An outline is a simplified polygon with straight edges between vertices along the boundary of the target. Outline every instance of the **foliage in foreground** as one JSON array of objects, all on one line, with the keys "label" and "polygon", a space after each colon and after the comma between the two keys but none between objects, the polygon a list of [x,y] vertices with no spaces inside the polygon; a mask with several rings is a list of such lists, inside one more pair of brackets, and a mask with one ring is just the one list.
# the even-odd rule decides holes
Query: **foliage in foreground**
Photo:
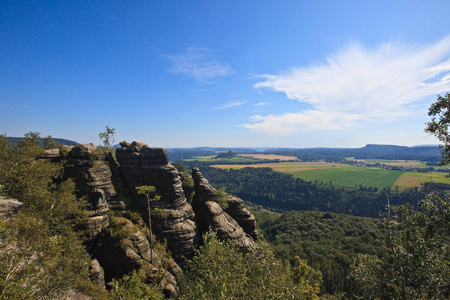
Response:
[{"label": "foliage in foreground", "polygon": [[38,141],[39,134],[30,132],[18,145],[11,145],[5,136],[0,136],[0,184],[3,192],[23,202],[24,206],[14,219],[0,219],[0,297],[7,299],[34,299],[53,298],[61,295],[68,290],[75,287],[88,278],[89,257],[82,244],[80,234],[75,231],[83,217],[83,210],[84,202],[74,196],[74,185],[72,181],[61,182],[61,176],[62,166],[38,159],[42,151]]},{"label": "foliage in foreground", "polygon": [[392,217],[388,215],[387,224],[387,230],[384,254],[380,257],[369,255],[359,255],[355,261],[352,276],[360,285],[360,293],[363,297],[371,299],[442,299],[450,296],[450,264],[449,260],[450,232],[450,199],[444,195],[430,194],[426,199],[420,202],[418,211],[406,206],[399,207],[398,214]]},{"label": "foliage in foreground", "polygon": [[179,299],[318,299],[317,295],[320,290],[321,274],[307,266],[304,261],[299,260],[293,270],[276,259],[267,244],[259,243],[257,253],[243,253],[235,246],[227,242],[220,241],[215,233],[209,232],[204,235],[204,245],[199,248],[193,260],[188,262],[186,268],[185,281]]},{"label": "foliage in foreground", "polygon": [[144,270],[142,269],[138,271],[134,271],[120,279],[115,279],[108,285],[112,288],[110,294],[113,299],[123,299],[132,300],[149,299],[156,300],[165,299],[159,287],[146,281],[147,277]]}]

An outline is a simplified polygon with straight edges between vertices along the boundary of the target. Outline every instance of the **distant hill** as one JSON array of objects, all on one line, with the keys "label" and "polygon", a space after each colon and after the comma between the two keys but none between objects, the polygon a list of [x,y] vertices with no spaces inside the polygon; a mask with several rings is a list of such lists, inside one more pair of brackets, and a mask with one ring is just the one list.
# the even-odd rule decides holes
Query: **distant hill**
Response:
[{"label": "distant hill", "polygon": [[438,145],[422,145],[409,147],[405,146],[369,144],[361,148],[244,148],[208,147],[186,148],[166,148],[171,162],[201,156],[215,156],[219,153],[230,151],[240,154],[253,154],[257,153],[272,154],[295,156],[304,161],[328,160],[337,161],[345,159],[347,157],[354,157],[357,159],[381,159],[404,160],[418,160],[427,162],[431,165],[435,165],[441,159],[440,148]]},{"label": "distant hill", "polygon": [[[77,144],[77,142],[70,140],[59,138],[52,138],[52,140],[63,145],[71,146],[72,145]],[[13,144],[15,144],[19,143],[20,140],[24,139],[24,137],[7,137],[9,141]],[[42,138],[37,139],[40,141],[41,145],[42,147],[44,139]]]},{"label": "distant hill", "polygon": [[354,157],[357,159],[382,159],[405,160],[418,160],[437,163],[441,159],[440,148],[438,145],[432,146],[417,146],[411,147],[392,145],[385,145],[369,144],[361,148],[310,148],[298,149],[286,148],[270,149],[263,152],[268,154],[293,155],[305,161],[326,159],[335,161],[347,157]]},{"label": "distant hill", "polygon": [[197,147],[195,148],[166,148],[170,161],[173,162],[198,156],[209,156],[207,155],[215,156],[219,153],[223,153],[229,151],[236,153],[243,154],[255,154],[259,152],[251,148],[237,148],[215,147]]}]

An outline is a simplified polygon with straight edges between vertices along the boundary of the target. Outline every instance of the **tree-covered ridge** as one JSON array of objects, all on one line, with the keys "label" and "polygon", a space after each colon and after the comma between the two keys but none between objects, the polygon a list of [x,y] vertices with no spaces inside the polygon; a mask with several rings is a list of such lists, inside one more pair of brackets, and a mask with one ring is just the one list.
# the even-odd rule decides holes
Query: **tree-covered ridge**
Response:
[{"label": "tree-covered ridge", "polygon": [[438,146],[421,146],[411,147],[391,145],[385,145],[369,144],[361,148],[317,148],[295,149],[289,149],[283,148],[266,150],[265,153],[270,153],[284,155],[293,155],[304,161],[329,160],[334,161],[338,161],[342,160],[346,157],[354,157],[357,159],[382,159],[405,160],[417,160],[435,163],[440,160],[441,157]]},{"label": "tree-covered ridge", "polygon": [[383,225],[378,219],[366,218],[326,212],[312,211],[292,211],[280,214],[271,213],[257,206],[250,206],[257,220],[264,235],[274,247],[276,256],[293,262],[296,255],[307,261],[308,265],[321,272],[323,277],[322,292],[326,294],[344,294],[349,297],[353,295],[355,284],[353,280],[349,278],[352,263],[358,253],[377,255],[382,253],[383,244],[381,240]]},{"label": "tree-covered ridge", "polygon": [[[235,195],[247,201],[267,207],[285,210],[316,210],[370,217],[378,217],[385,208],[386,204],[386,195],[384,191],[369,187],[347,188],[339,187],[329,184],[323,184],[316,182],[307,182],[288,174],[276,172],[269,168],[255,168],[229,169],[225,170],[203,166],[202,171],[212,184],[219,188],[225,187],[227,192]],[[392,191],[391,200],[393,205],[411,204],[416,205],[426,194],[431,187],[425,186],[422,190],[417,188],[403,191]]]}]

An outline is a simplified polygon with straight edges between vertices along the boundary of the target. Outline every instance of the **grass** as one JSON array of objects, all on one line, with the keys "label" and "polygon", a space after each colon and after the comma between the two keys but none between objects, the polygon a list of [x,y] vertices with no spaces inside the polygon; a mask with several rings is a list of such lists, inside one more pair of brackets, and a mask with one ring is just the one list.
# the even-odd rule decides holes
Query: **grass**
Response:
[{"label": "grass", "polygon": [[282,163],[274,163],[246,165],[245,164],[235,165],[210,165],[213,167],[227,169],[231,168],[236,169],[247,167],[270,167],[275,171],[292,174],[293,176],[309,181],[331,182],[335,185],[340,186],[353,187],[361,185],[371,187],[383,188],[387,186],[393,188],[397,186],[401,190],[413,187],[420,187],[421,183],[432,181],[440,183],[450,183],[450,178],[446,178],[447,173],[437,172],[424,173],[382,169],[378,168],[365,167],[361,167],[344,164],[319,162],[286,162]]},{"label": "grass", "polygon": [[371,187],[376,187],[381,189],[387,186],[392,187],[399,177],[405,173],[405,171],[397,171],[374,168],[349,167],[347,168],[334,168],[299,171],[291,173],[296,177],[309,181],[331,182],[335,185],[340,186],[354,187],[359,185]]},{"label": "grass", "polygon": [[404,189],[419,186],[423,183],[428,182],[445,183],[450,184],[450,178],[446,177],[447,173],[439,172],[430,172],[426,173],[412,172],[406,172],[401,176],[400,176],[394,184],[394,186],[398,185],[400,189]]}]

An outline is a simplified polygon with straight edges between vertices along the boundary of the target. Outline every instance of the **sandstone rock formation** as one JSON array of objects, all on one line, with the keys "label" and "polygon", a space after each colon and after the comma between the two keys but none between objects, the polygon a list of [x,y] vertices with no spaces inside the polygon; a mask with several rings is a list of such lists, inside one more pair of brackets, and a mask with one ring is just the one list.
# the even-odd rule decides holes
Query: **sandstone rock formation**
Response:
[{"label": "sandstone rock formation", "polygon": [[224,211],[229,215],[241,226],[245,233],[249,235],[255,240],[257,239],[256,220],[254,216],[243,206],[244,201],[237,197],[231,195],[227,195],[227,200],[228,206]]},{"label": "sandstone rock formation", "polygon": [[[254,251],[255,244],[251,237],[257,238],[255,219],[244,207],[241,199],[226,194],[227,208],[225,212],[215,200],[217,196],[217,192],[202,175],[198,169],[192,170],[192,178],[180,172],[170,164],[166,151],[162,148],[152,148],[143,143],[132,143],[122,142],[116,152],[115,158],[111,153],[104,154],[98,151],[94,144],[79,144],[65,148],[62,152],[56,149],[44,151],[44,157],[52,161],[67,160],[67,166],[64,172],[64,177],[74,179],[77,196],[86,198],[91,206],[88,212],[89,217],[86,226],[88,233],[87,247],[95,259],[91,271],[94,281],[102,284],[114,278],[119,278],[133,270],[143,268],[150,278],[157,274],[165,293],[169,297],[177,293],[177,280],[182,274],[180,267],[172,258],[165,257],[161,250],[155,251],[151,265],[150,246],[147,235],[140,231],[145,227],[143,219],[138,220],[141,230],[129,220],[121,217],[114,217],[111,221],[106,213],[111,208],[122,211],[121,215],[132,214],[124,210],[130,209],[141,216],[147,217],[147,198],[137,194],[136,187],[147,185],[155,187],[160,200],[151,202],[152,212],[152,231],[159,240],[166,240],[168,248],[177,262],[182,262],[184,257],[191,257],[198,246],[202,234],[211,229],[217,232],[219,238],[229,240],[245,250]],[[192,206],[187,202],[186,193],[193,194]],[[184,183],[189,182],[189,186],[182,183],[181,175]]]},{"label": "sandstone rock formation", "polygon": [[105,277],[104,270],[99,263],[98,260],[95,259],[91,261],[91,264],[89,268],[90,278],[91,276],[91,281],[96,285],[100,286],[104,288],[105,286]]},{"label": "sandstone rock formation", "polygon": [[112,225],[99,239],[91,252],[105,270],[105,279],[107,282],[114,278],[120,278],[124,275],[134,270],[144,268],[149,277],[157,273],[160,280],[160,284],[164,292],[168,296],[173,296],[178,290],[175,276],[179,276],[182,272],[178,265],[170,258],[164,258],[165,253],[157,251],[153,251],[153,265],[150,265],[151,257],[150,245],[146,235],[139,230],[132,222],[125,218],[116,217]]},{"label": "sandstone rock formation", "polygon": [[[151,206],[159,209],[152,213],[152,229],[160,239],[166,239],[168,247],[172,252],[175,258],[180,260],[183,256],[188,257],[192,255],[195,248],[197,247],[199,238],[197,226],[194,220],[195,216],[191,206],[186,200],[179,174],[176,168],[170,165],[166,151],[162,148],[151,148],[142,143],[134,142],[130,144],[126,142],[121,143],[122,148],[116,149],[116,155],[122,177],[130,193],[139,199],[136,191],[136,187],[144,185],[148,185],[155,186],[158,194],[162,197],[160,201],[151,202]],[[138,206],[145,207],[146,203],[142,197]]]},{"label": "sandstone rock formation", "polygon": [[58,162],[64,158],[67,160],[67,166],[64,171],[64,179],[72,179],[75,183],[77,197],[85,197],[90,205],[87,211],[88,217],[85,225],[87,234],[87,239],[86,243],[89,249],[97,236],[101,231],[109,225],[109,219],[106,213],[108,210],[108,202],[117,195],[111,180],[111,172],[108,166],[104,161],[104,157],[97,157],[97,147],[92,144],[78,144],[64,148],[67,153],[65,158],[62,152],[57,149],[45,150],[43,155],[45,159]]},{"label": "sandstone rock formation", "polygon": [[24,204],[16,199],[0,196],[0,216],[4,217],[9,218],[16,214],[23,205]]},{"label": "sandstone rock formation", "polygon": [[206,232],[210,228],[214,231],[216,231],[220,239],[228,240],[234,243],[243,250],[249,251],[253,251],[256,246],[253,240],[249,237],[246,234],[236,221],[227,214],[214,200],[217,194],[217,192],[202,175],[200,171],[195,167],[192,171],[192,176],[194,180],[194,186],[195,192],[192,206],[196,214],[200,229],[202,232]]}]

